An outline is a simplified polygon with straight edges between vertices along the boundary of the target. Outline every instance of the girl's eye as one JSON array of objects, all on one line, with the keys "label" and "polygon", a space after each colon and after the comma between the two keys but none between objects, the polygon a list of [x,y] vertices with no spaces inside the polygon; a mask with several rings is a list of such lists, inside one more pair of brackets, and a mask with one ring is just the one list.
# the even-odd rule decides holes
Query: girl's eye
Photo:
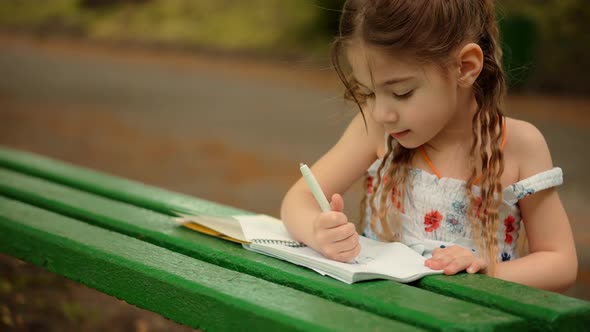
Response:
[{"label": "girl's eye", "polygon": [[401,100],[406,99],[412,96],[414,91],[415,90],[411,90],[406,93],[403,94],[399,94],[393,93],[394,97]]}]

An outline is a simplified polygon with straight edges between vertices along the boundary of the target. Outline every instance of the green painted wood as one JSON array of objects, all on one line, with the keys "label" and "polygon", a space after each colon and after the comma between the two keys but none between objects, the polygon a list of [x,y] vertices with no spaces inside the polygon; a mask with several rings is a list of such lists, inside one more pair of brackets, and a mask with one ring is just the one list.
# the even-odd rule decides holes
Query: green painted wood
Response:
[{"label": "green painted wood", "polygon": [[248,251],[236,244],[194,232],[179,226],[168,216],[159,213],[78,190],[37,178],[0,168],[0,194],[7,196],[105,228],[117,231],[198,259],[226,268],[242,272],[313,294],[344,304],[407,323],[435,330],[526,330],[527,324],[520,318],[498,311],[410,286],[389,281],[377,281],[348,285],[295,265]]},{"label": "green painted wood", "polygon": [[263,331],[416,331],[420,329],[286,287],[245,274],[223,268],[114,232],[106,230],[16,201],[0,197],[0,250],[14,256],[75,280],[136,305],[159,313],[183,324],[197,328],[228,331],[242,330]]},{"label": "green painted wood", "polygon": [[442,294],[447,294],[490,307],[500,308],[507,312],[517,313],[521,316],[533,318],[530,321],[534,329],[547,331],[552,330],[564,330],[575,331],[588,329],[590,325],[590,302],[576,299],[558,294],[524,286],[516,283],[507,282],[477,274],[465,274],[449,277],[440,275],[422,279],[417,283],[421,287]]},{"label": "green painted wood", "polygon": [[246,211],[186,195],[147,185],[120,177],[105,174],[38,155],[0,146],[0,166],[20,172],[40,177],[78,189],[94,193],[117,200],[129,203],[166,214],[173,215],[171,211],[200,211],[207,214],[220,213],[224,215],[235,214],[244,214],[249,212]]}]

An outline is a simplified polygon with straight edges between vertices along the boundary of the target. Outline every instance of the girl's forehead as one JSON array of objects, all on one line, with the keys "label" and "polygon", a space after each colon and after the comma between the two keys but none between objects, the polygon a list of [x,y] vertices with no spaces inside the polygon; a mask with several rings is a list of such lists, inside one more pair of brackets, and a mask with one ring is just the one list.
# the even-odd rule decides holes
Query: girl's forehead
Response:
[{"label": "girl's forehead", "polygon": [[403,77],[418,76],[423,73],[422,66],[412,62],[400,55],[396,56],[393,52],[387,52],[384,50],[358,43],[353,44],[349,44],[346,50],[347,60],[352,68],[353,74],[358,81],[365,85],[374,82],[378,82],[389,79],[393,77]]}]

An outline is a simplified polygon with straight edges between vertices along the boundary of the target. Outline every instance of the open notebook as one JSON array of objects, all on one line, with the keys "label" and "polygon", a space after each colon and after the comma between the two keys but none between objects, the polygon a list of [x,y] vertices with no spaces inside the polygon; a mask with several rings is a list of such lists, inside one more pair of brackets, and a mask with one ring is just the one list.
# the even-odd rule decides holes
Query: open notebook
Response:
[{"label": "open notebook", "polygon": [[404,283],[413,281],[427,275],[443,273],[439,270],[432,270],[424,265],[425,258],[404,244],[397,242],[388,243],[376,241],[365,237],[360,236],[361,252],[353,263],[342,263],[328,259],[317,252],[301,243],[294,241],[285,228],[281,220],[265,215],[240,215],[224,217],[181,215],[177,220],[185,227],[204,233],[242,244],[246,249],[280,259],[309,268],[319,273],[350,284],[359,281],[374,279],[388,279]]}]

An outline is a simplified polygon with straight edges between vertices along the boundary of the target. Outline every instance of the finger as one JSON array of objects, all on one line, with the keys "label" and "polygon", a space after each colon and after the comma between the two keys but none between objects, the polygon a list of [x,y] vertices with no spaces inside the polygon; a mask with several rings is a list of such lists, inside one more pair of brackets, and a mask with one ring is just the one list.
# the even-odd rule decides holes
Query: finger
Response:
[{"label": "finger", "polygon": [[326,230],[326,237],[332,241],[330,242],[336,243],[347,239],[356,234],[356,230],[354,224],[347,222],[348,223]]},{"label": "finger", "polygon": [[[460,246],[453,245],[446,247],[436,248],[432,251],[432,255],[431,259],[430,259],[425,262],[425,265],[436,269],[442,269],[446,267],[454,258],[460,256],[465,255],[466,249]],[[432,263],[436,267],[431,267],[431,263]],[[471,252],[467,252],[470,256]]]},{"label": "finger", "polygon": [[361,248],[360,243],[357,242],[355,246],[351,249],[346,251],[340,252],[334,256],[334,259],[341,262],[345,262],[347,263],[351,262],[357,257],[361,250]]},{"label": "finger", "polygon": [[359,242],[358,234],[355,232],[348,237],[340,241],[332,243],[337,252],[344,252],[352,250]]},{"label": "finger", "polygon": [[352,235],[357,233],[354,230],[354,226],[350,223],[346,223],[336,227],[331,228],[327,228],[317,229],[315,233],[315,242],[323,248],[322,252],[326,252],[324,249],[331,247],[335,243],[344,240],[348,238]]},{"label": "finger", "polygon": [[341,195],[337,193],[336,193],[332,195],[332,196],[330,204],[332,211],[342,212],[344,208],[344,203],[343,199]]},{"label": "finger", "polygon": [[453,259],[453,256],[448,254],[449,253],[444,251],[440,250],[442,251],[437,252],[435,257],[434,255],[429,259],[426,262],[426,266],[427,266],[433,269],[443,269],[449,264],[450,264]]},{"label": "finger", "polygon": [[441,270],[445,268],[446,266],[446,264],[444,262],[430,258],[431,259],[426,260],[424,264],[426,266],[432,269],[437,270]]},{"label": "finger", "polygon": [[334,257],[338,257],[339,254],[348,252],[354,249],[359,243],[358,239],[358,235],[356,233],[341,241],[329,243],[324,250],[324,254],[328,257],[334,259]]},{"label": "finger", "polygon": [[453,275],[459,272],[464,270],[472,264],[475,258],[474,256],[466,255],[462,255],[460,256],[455,256],[451,262],[444,268],[444,274],[449,275]]},{"label": "finger", "polygon": [[487,265],[486,261],[480,258],[478,258],[468,266],[466,271],[471,274],[476,273],[481,271],[484,272],[487,267]]},{"label": "finger", "polygon": [[325,229],[329,229],[336,228],[342,225],[348,224],[348,220],[345,214],[341,212],[329,211],[331,212],[322,212],[325,214],[321,219],[319,224],[317,228]]}]

